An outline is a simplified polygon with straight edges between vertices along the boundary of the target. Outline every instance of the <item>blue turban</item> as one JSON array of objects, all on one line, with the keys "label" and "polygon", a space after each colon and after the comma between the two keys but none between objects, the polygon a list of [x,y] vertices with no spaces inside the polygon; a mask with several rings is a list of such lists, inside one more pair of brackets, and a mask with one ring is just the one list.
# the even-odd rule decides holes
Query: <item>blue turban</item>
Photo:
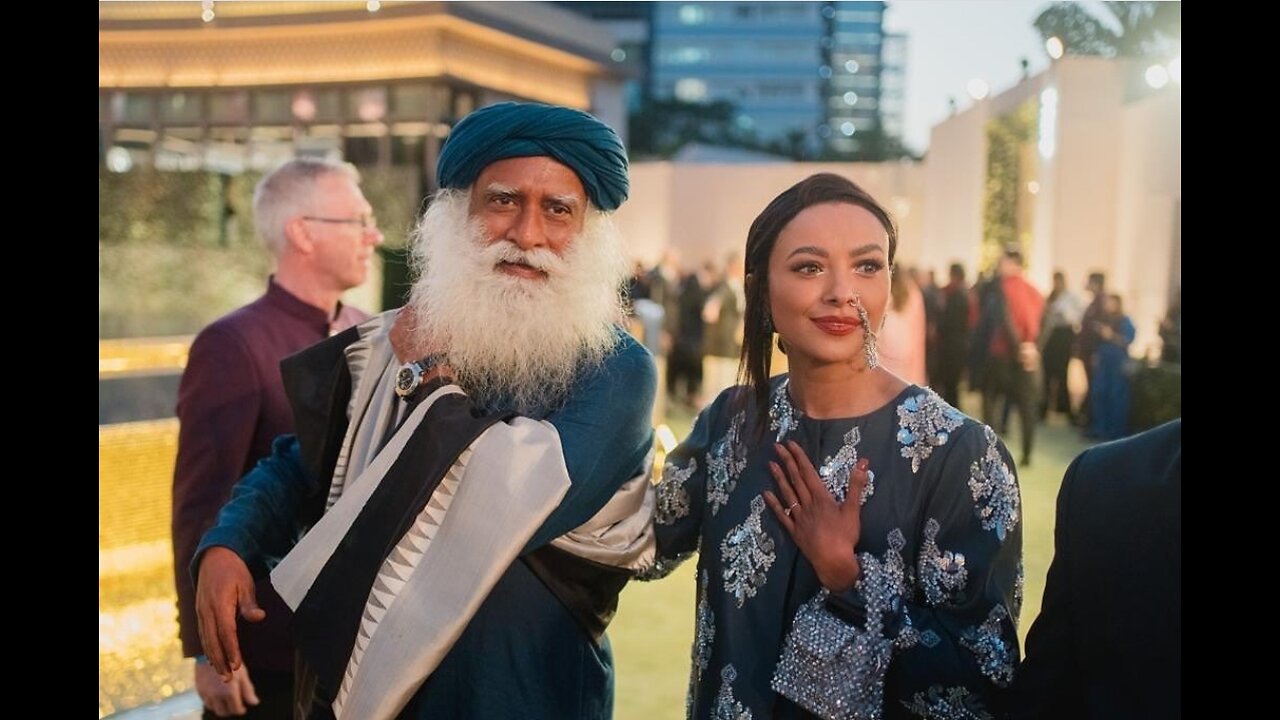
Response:
[{"label": "blue turban", "polygon": [[625,201],[629,193],[628,162],[623,144],[613,129],[589,114],[570,108],[534,103],[505,102],[480,109],[468,115],[453,128],[441,150],[437,167],[437,178],[443,188],[463,188],[471,186],[484,168],[496,161],[510,158],[548,156],[572,169],[580,179],[592,203],[601,210],[614,211]]}]

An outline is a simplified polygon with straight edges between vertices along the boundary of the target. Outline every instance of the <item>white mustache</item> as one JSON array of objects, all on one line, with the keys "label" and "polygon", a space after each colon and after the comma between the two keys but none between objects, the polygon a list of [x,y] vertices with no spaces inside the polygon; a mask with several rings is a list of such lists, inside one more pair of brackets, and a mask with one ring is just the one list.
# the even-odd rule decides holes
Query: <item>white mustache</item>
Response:
[{"label": "white mustache", "polygon": [[[630,266],[621,249],[621,239],[606,217],[589,213],[583,231],[565,246],[563,258],[546,246],[526,249],[502,236],[490,237],[482,225],[468,219],[469,195],[459,190],[441,192],[426,212],[414,234],[413,265],[421,271],[409,301],[417,310],[421,333],[449,348],[450,363],[464,388],[482,404],[496,399],[522,411],[542,412],[560,403],[576,378],[598,366],[616,344],[614,324],[620,316],[617,288]],[[533,282],[501,272],[499,262],[522,264],[548,274],[543,282]]]},{"label": "white mustache", "polygon": [[541,248],[525,251],[508,241],[497,241],[486,246],[481,253],[491,267],[501,263],[522,264],[533,268],[551,276],[557,276],[563,274],[567,269],[567,264],[564,259],[549,249]]}]

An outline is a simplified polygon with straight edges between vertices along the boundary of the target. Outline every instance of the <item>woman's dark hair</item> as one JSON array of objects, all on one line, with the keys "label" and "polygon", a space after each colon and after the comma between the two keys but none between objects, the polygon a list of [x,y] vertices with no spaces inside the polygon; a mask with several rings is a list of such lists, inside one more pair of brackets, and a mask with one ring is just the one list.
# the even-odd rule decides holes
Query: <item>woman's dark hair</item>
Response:
[{"label": "woman's dark hair", "polygon": [[738,374],[740,383],[751,386],[756,402],[758,430],[768,426],[769,386],[773,336],[772,321],[769,314],[769,285],[768,262],[781,231],[802,211],[812,206],[827,203],[845,203],[861,207],[874,215],[884,228],[888,237],[888,262],[893,265],[898,239],[897,229],[886,209],[861,187],[846,178],[830,173],[818,173],[794,185],[772,200],[750,226],[744,255],[746,308],[744,319],[744,338]]}]

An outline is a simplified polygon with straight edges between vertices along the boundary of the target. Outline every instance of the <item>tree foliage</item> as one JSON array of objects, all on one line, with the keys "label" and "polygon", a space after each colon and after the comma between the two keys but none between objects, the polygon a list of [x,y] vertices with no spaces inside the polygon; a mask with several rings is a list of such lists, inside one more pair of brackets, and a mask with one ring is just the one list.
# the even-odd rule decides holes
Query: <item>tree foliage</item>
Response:
[{"label": "tree foliage", "polygon": [[1142,57],[1168,55],[1181,41],[1181,2],[1116,2],[1102,3],[1107,12],[1107,17],[1101,18],[1092,14],[1085,5],[1073,2],[1055,2],[1042,12],[1033,23],[1043,38],[1058,37],[1063,43],[1066,54],[1112,57]]}]

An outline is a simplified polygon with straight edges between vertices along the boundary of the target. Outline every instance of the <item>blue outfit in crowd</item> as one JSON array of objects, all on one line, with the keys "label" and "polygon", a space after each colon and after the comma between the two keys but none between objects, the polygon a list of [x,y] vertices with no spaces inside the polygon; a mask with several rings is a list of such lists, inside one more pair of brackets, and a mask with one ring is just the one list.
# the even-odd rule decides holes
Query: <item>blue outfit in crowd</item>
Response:
[{"label": "blue outfit in crowd", "polygon": [[1114,334],[1111,340],[1100,340],[1095,353],[1095,368],[1090,389],[1092,420],[1089,433],[1095,437],[1108,440],[1123,437],[1128,434],[1128,415],[1130,403],[1130,379],[1125,370],[1129,360],[1128,347],[1135,338],[1136,330],[1131,320],[1126,316],[1121,316],[1112,323]]}]

